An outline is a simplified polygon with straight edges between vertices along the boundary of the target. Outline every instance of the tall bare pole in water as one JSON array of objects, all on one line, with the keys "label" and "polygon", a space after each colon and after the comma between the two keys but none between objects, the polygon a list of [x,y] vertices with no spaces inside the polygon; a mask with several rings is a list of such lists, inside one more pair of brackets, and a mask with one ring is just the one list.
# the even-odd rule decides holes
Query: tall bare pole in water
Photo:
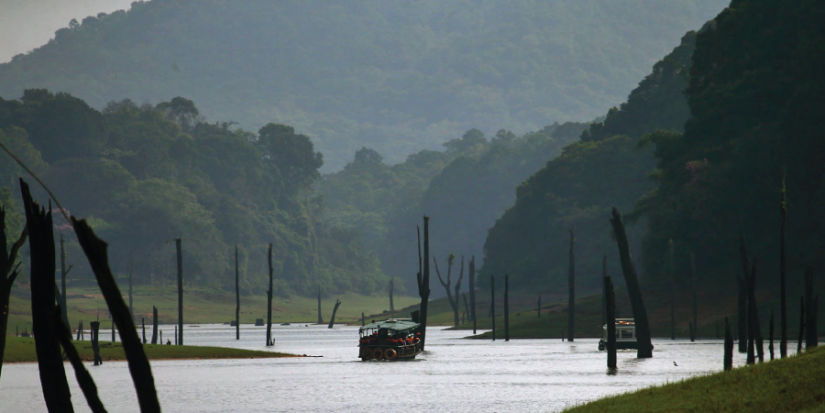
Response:
[{"label": "tall bare pole in water", "polygon": [[181,238],[176,238],[177,264],[177,280],[178,302],[178,317],[177,340],[177,344],[183,346],[183,279],[182,256],[182,243]]},{"label": "tall bare pole in water", "polygon": [[269,280],[269,284],[267,292],[267,318],[266,341],[266,346],[272,346],[273,344],[271,336],[272,318],[272,306],[273,284],[272,250],[272,243],[268,243],[268,260]]},{"label": "tall bare pole in water", "polygon": [[236,243],[235,248],[234,260],[235,268],[235,283],[236,301],[235,316],[236,336],[236,340],[239,340],[239,314],[240,310],[239,287],[239,279],[238,256],[238,247]]}]

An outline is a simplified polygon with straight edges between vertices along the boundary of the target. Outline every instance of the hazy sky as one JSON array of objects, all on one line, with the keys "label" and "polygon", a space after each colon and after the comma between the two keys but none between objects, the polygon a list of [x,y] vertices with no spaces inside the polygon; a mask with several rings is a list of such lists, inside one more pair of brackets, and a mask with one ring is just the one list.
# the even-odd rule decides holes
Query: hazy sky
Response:
[{"label": "hazy sky", "polygon": [[46,43],[53,38],[55,31],[63,27],[67,27],[70,20],[74,18],[80,21],[87,16],[96,15],[101,12],[109,13],[120,9],[128,9],[134,0],[0,0],[0,63],[8,62],[16,54],[28,52]]}]

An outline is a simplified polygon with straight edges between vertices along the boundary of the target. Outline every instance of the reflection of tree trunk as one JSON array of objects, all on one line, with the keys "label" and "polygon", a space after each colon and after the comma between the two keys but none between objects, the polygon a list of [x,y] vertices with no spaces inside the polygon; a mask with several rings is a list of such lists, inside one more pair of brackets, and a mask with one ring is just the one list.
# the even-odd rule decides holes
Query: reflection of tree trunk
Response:
[{"label": "reflection of tree trunk", "polygon": [[71,397],[66,377],[56,328],[54,324],[57,309],[55,305],[56,288],[55,277],[55,251],[52,216],[50,212],[45,210],[32,200],[27,185],[21,181],[21,188],[26,218],[26,224],[29,230],[31,308],[32,314],[32,332],[35,338],[35,347],[40,374],[40,380],[46,404],[49,411],[72,411]]},{"label": "reflection of tree trunk", "polygon": [[336,314],[339,307],[341,303],[340,299],[337,299],[333,309],[330,321],[328,327],[330,329],[332,329],[334,324]]},{"label": "reflection of tree trunk", "polygon": [[474,255],[469,264],[469,283],[470,305],[470,313],[469,315],[472,320],[473,324],[473,334],[476,334],[477,327],[476,310],[475,287],[475,272]]},{"label": "reflection of tree trunk", "polygon": [[182,256],[182,242],[180,238],[176,238],[177,266],[177,281],[178,303],[178,323],[176,333],[176,345],[183,345],[183,279]]},{"label": "reflection of tree trunk", "polygon": [[240,325],[239,320],[240,305],[239,290],[239,279],[238,256],[238,247],[236,243],[235,248],[234,260],[235,274],[235,285],[236,299],[235,318],[236,336],[236,340],[239,340],[239,329]]},{"label": "reflection of tree trunk", "polygon": [[568,331],[567,337],[568,341],[574,341],[574,324],[575,320],[574,316],[575,312],[575,265],[574,244],[575,240],[572,228],[569,232],[570,233],[569,250],[569,262],[568,285],[569,290],[568,305]]},{"label": "reflection of tree trunk", "polygon": [[267,294],[267,317],[266,340],[266,346],[272,346],[274,343],[272,339],[271,329],[272,327],[272,307],[273,285],[273,276],[272,253],[272,243],[268,243],[268,271],[269,279]]},{"label": "reflection of tree trunk", "polygon": [[732,368],[733,346],[733,338],[731,332],[727,316],[725,319],[725,330],[724,353],[724,359],[723,364],[724,370],[729,370]]},{"label": "reflection of tree trunk", "polygon": [[504,314],[505,336],[505,341],[509,341],[510,336],[509,335],[509,279],[509,275],[505,274],[504,283]]},{"label": "reflection of tree trunk", "polygon": [[607,340],[606,344],[607,356],[607,367],[610,369],[617,369],[616,341],[615,320],[615,294],[613,288],[612,280],[607,276],[603,276],[603,288],[605,300],[605,312],[607,332]]},{"label": "reflection of tree trunk", "polygon": [[624,226],[622,222],[622,218],[617,209],[613,208],[611,221],[617,241],[621,262],[623,272],[627,286],[627,289],[633,311],[635,323],[635,328],[637,339],[637,358],[648,358],[652,357],[652,347],[647,314],[642,296],[635,269],[631,261],[627,238]]}]

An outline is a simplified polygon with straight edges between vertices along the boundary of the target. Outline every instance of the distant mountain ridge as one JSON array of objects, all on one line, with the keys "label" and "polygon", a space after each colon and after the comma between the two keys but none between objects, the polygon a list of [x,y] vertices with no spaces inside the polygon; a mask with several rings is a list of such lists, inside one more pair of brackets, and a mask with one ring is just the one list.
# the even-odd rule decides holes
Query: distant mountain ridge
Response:
[{"label": "distant mountain ridge", "polygon": [[724,7],[726,0],[702,0],[671,2],[629,1],[619,3],[590,1],[558,2],[480,0],[393,2],[370,0],[355,2],[296,1],[192,2],[159,0],[133,3],[131,10],[91,17],[58,31],[53,41],[27,55],[20,55],[0,67],[0,97],[17,99],[26,88],[44,88],[72,93],[100,110],[110,101],[130,98],[139,103],[157,103],[179,95],[194,99],[207,119],[229,119],[252,131],[271,121],[295,126],[296,130],[311,137],[324,156],[327,170],[338,169],[362,146],[372,147],[393,163],[422,148],[433,148],[473,127],[489,132],[503,128],[521,133],[558,121],[591,119],[622,99],[652,63],[673,45],[684,31],[697,27]]}]

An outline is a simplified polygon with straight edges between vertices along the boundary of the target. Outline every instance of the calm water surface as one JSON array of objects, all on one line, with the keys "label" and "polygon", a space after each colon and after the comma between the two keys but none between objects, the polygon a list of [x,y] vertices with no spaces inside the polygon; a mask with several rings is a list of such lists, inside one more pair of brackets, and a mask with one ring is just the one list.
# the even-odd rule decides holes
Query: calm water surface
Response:
[{"label": "calm water surface", "polygon": [[[185,326],[185,344],[234,347],[320,356],[303,358],[152,361],[152,368],[162,407],[166,412],[214,412],[375,411],[524,412],[555,411],[610,395],[721,371],[723,348],[720,340],[685,341],[655,340],[654,359],[635,359],[635,351],[619,351],[617,375],[606,375],[606,355],[597,350],[597,339],[579,339],[572,343],[555,340],[513,340],[509,342],[461,339],[468,332],[456,332],[435,328],[428,329],[427,351],[410,362],[361,362],[357,357],[357,327],[338,326],[330,330],[324,326],[293,324],[289,326],[273,326],[276,345],[272,348],[265,347],[265,327],[241,326],[241,341],[235,341],[235,329],[226,325]],[[36,363],[5,364],[0,382],[0,412],[45,412]],[[97,384],[103,403],[110,412],[139,411],[126,362],[107,362],[100,366],[87,365]],[[76,411],[89,411],[75,380],[71,366],[66,363]],[[163,326],[164,336],[173,337],[173,326]],[[735,353],[735,364],[742,365],[745,358]]]}]

